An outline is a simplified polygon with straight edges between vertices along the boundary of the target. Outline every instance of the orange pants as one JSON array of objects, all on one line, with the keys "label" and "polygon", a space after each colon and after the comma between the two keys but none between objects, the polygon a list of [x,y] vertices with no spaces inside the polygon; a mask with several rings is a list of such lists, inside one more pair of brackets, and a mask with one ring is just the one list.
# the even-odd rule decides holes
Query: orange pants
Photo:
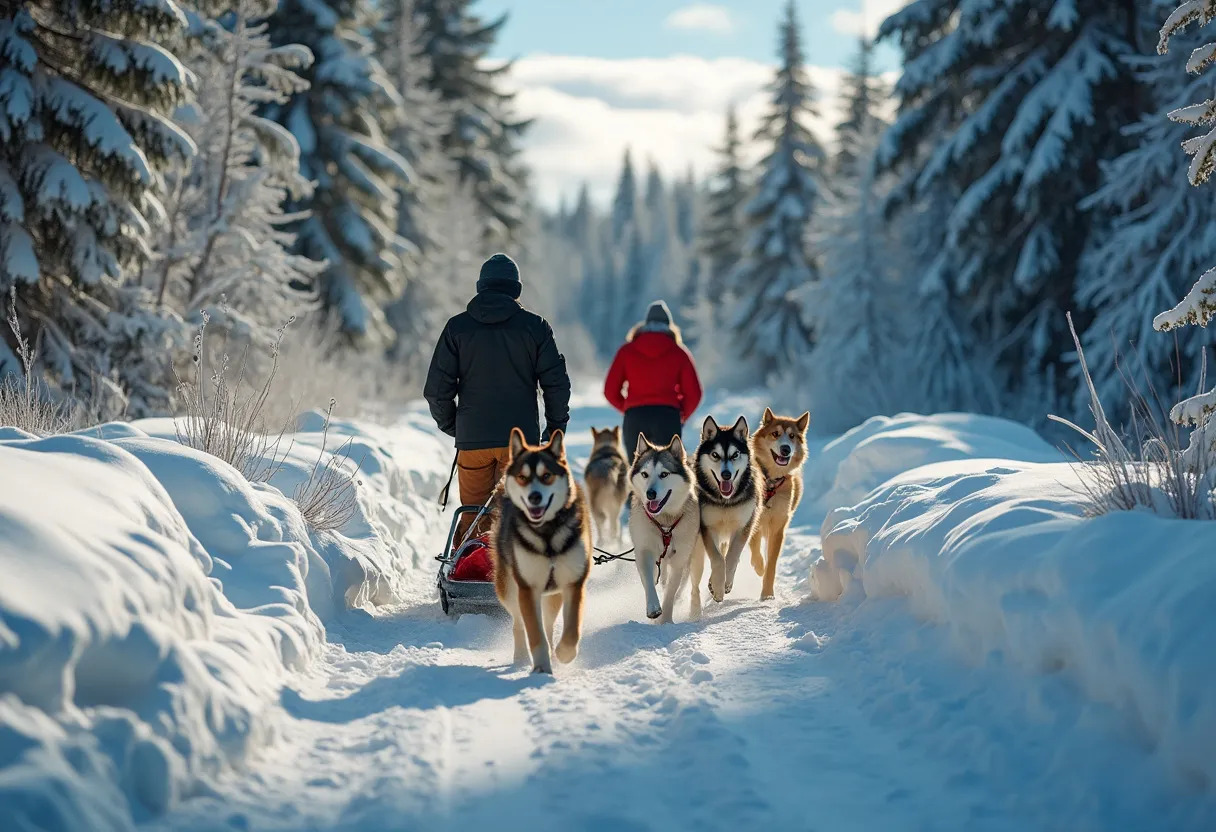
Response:
[{"label": "orange pants", "polygon": [[[497,448],[459,451],[457,456],[458,478],[461,504],[480,507],[485,504],[505,472],[509,461],[509,448]],[[456,544],[463,540],[466,532],[473,521],[473,515],[468,515],[460,522],[456,539]],[[488,533],[490,524],[488,512],[478,524],[477,534]]]}]

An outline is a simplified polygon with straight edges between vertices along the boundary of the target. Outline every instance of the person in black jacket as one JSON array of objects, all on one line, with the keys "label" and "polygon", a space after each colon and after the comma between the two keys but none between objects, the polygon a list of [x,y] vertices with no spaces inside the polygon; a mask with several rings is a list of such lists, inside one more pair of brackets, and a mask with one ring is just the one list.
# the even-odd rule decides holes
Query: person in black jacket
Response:
[{"label": "person in black jacket", "polygon": [[571,386],[564,359],[556,345],[552,328],[544,318],[525,309],[518,300],[522,289],[518,267],[512,259],[499,252],[482,265],[475,295],[464,312],[448,320],[435,348],[423,392],[439,430],[455,438],[461,503],[482,506],[489,498],[507,465],[509,436],[513,427],[520,427],[530,444],[541,440],[537,395],[538,387],[543,397],[546,423],[543,438],[568,425]]}]

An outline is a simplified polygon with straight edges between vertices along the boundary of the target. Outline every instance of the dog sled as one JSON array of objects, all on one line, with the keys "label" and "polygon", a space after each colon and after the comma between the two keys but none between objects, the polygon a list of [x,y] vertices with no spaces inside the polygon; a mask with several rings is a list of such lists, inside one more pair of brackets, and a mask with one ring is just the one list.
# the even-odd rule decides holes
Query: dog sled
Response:
[{"label": "dog sled", "polygon": [[[446,615],[454,617],[467,613],[497,613],[502,611],[493,583],[493,563],[490,553],[488,537],[469,534],[460,541],[455,540],[462,516],[475,515],[469,528],[473,529],[487,510],[488,506],[463,505],[455,509],[443,552],[435,558],[440,563],[437,581],[441,608]],[[593,561],[598,565],[620,560],[632,562],[632,548],[620,553],[611,553],[596,547]]]},{"label": "dog sled", "polygon": [[[441,608],[445,614],[453,617],[465,613],[494,613],[502,609],[495,592],[493,580],[493,566],[487,537],[470,533],[487,510],[486,506],[464,505],[455,509],[443,552],[435,559],[439,561],[438,585]],[[475,515],[464,538],[457,542],[456,537],[461,519],[470,515]]]}]

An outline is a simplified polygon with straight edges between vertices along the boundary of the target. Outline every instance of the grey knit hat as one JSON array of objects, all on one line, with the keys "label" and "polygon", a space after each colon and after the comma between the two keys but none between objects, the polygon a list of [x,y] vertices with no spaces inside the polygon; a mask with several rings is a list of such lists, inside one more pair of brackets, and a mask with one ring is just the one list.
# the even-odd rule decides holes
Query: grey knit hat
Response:
[{"label": "grey knit hat", "polygon": [[668,305],[662,300],[656,300],[650,304],[642,326],[641,331],[650,332],[671,332],[672,318]]}]

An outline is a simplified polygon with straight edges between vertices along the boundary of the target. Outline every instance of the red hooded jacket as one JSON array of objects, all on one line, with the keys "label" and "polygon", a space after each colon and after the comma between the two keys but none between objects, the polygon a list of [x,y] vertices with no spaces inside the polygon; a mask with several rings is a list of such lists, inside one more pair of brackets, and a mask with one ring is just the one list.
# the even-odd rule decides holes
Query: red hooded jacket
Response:
[{"label": "red hooded jacket", "polygon": [[681,422],[687,422],[701,401],[702,389],[690,353],[671,336],[657,332],[644,332],[638,334],[619,349],[606,377],[604,395],[613,406],[620,411],[639,406],[656,405],[675,407],[680,410]]}]

